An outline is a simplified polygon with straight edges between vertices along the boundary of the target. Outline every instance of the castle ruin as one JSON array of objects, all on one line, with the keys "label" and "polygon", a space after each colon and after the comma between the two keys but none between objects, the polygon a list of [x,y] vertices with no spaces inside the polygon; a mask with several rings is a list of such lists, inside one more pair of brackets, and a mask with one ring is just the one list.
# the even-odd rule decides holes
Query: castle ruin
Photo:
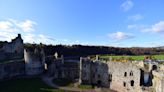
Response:
[{"label": "castle ruin", "polygon": [[24,49],[24,53],[25,67],[25,71],[27,75],[37,75],[43,73],[45,66],[44,68],[45,62],[45,56],[43,48],[35,48],[35,50],[32,50],[32,51],[28,49]]},{"label": "castle ruin", "polygon": [[[1,63],[0,66],[0,79],[6,79],[15,77],[26,76],[32,76],[41,75],[46,73],[49,77],[51,77],[55,79],[60,78],[68,78],[80,84],[88,84],[94,86],[100,87],[104,87],[110,89],[112,89],[118,92],[164,92],[164,65],[157,61],[150,60],[140,61],[134,61],[120,62],[112,61],[112,59],[106,60],[99,60],[98,54],[95,60],[93,60],[88,57],[82,57],[77,59],[64,57],[65,56],[58,57],[58,53],[54,53],[56,54],[51,56],[46,56],[42,47],[35,47],[35,49],[24,48],[23,43],[23,41],[20,34],[11,42],[7,43],[6,42],[0,50],[0,60],[5,60],[9,58],[10,60],[9,62]],[[146,91],[147,87],[148,89],[152,88],[152,90]],[[20,58],[23,54],[24,58]],[[47,69],[45,68],[45,64],[47,65]]]},{"label": "castle ruin", "polygon": [[24,49],[24,46],[23,41],[20,34],[18,34],[18,35],[14,40],[13,38],[11,42],[5,42],[2,47],[1,49],[0,47],[0,60],[7,60],[12,59],[23,58],[24,51],[23,53]]}]

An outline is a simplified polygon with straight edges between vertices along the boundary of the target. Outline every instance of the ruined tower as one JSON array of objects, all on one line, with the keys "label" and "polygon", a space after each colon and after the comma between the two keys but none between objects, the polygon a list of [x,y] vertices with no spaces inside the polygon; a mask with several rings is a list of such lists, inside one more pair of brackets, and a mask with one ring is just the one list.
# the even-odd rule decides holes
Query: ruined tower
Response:
[{"label": "ruined tower", "polygon": [[25,49],[24,52],[25,66],[25,71],[27,75],[38,75],[43,73],[44,71],[45,58],[45,54],[43,48],[35,48],[35,50],[33,50]]},{"label": "ruined tower", "polygon": [[23,41],[21,37],[21,34],[17,34],[19,35],[14,39],[12,39],[12,41],[8,43],[4,44],[3,49],[4,52],[8,53],[21,54],[23,55],[23,51],[24,47],[23,45]]}]

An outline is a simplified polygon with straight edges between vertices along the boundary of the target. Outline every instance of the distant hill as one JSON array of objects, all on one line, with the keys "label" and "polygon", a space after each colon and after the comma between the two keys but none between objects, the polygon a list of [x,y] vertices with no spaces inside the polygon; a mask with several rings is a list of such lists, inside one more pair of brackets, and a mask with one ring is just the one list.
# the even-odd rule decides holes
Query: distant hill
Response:
[{"label": "distant hill", "polygon": [[[89,55],[104,54],[121,55],[149,55],[160,54],[164,54],[164,49],[158,48],[147,48],[143,47],[145,48],[140,47],[124,48],[116,47],[100,46],[94,46],[78,45],[71,45],[73,46],[65,45],[45,45],[43,46],[45,51],[46,55],[54,55],[55,52],[58,52],[59,55],[70,56],[85,56]],[[41,46],[36,44],[31,45],[33,44],[29,44],[27,45],[26,43],[25,47],[28,47],[33,48],[33,46]]]}]

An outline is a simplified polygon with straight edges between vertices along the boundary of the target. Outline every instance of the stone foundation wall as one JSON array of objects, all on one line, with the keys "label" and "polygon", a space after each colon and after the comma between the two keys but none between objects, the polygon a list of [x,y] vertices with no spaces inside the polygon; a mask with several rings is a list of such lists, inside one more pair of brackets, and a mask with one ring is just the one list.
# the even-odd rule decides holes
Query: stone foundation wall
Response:
[{"label": "stone foundation wall", "polygon": [[11,62],[0,64],[0,79],[6,79],[14,77],[20,76],[25,74],[25,63],[22,61],[15,61]]},{"label": "stone foundation wall", "polygon": [[62,59],[56,59],[58,60],[54,60],[51,64],[48,65],[48,72],[49,76],[56,78],[67,78],[73,80],[75,80],[79,78],[79,61],[77,60],[64,60],[62,63]]}]

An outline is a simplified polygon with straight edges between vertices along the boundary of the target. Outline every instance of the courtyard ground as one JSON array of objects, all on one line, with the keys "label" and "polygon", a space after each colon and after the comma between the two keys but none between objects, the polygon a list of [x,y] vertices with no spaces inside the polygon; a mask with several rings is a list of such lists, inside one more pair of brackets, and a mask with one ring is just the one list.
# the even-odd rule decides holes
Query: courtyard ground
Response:
[{"label": "courtyard ground", "polygon": [[67,92],[69,91],[60,90],[62,89],[57,89],[50,87],[43,82],[40,78],[17,78],[19,79],[14,79],[2,81],[0,81],[0,92]]}]

